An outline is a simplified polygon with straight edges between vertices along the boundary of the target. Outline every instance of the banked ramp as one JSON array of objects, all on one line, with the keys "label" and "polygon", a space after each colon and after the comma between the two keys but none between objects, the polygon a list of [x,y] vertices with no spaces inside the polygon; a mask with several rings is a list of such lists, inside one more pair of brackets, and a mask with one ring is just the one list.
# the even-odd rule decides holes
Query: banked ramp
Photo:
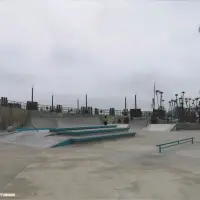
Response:
[{"label": "banked ramp", "polygon": [[29,119],[27,124],[26,127],[30,127],[32,125],[37,128],[61,128],[70,127],[85,126],[100,125],[102,124],[99,117],[97,116],[93,116],[71,115],[69,116],[57,115],[54,113],[44,113],[37,111],[31,111],[29,114]]},{"label": "banked ramp", "polygon": [[158,131],[162,131],[169,132],[173,130],[176,125],[177,124],[150,124],[146,127],[142,129],[145,131],[152,131],[150,132],[155,131],[155,132]]},{"label": "banked ramp", "polygon": [[146,127],[148,125],[149,121],[149,119],[145,118],[135,118],[129,122],[130,128],[135,131],[139,131]]},{"label": "banked ramp", "polygon": [[40,132],[34,131],[21,131],[23,132],[18,132],[14,134],[9,135],[5,137],[1,137],[0,140],[0,142],[7,143],[15,144],[20,145],[30,146],[40,148],[47,148],[59,143],[63,142],[66,138],[62,136],[49,137],[45,137],[50,133],[47,131],[38,131]]}]

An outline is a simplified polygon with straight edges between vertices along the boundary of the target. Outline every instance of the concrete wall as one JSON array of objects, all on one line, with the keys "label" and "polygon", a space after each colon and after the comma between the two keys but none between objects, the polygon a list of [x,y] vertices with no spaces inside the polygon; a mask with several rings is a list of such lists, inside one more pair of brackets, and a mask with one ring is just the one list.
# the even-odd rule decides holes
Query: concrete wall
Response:
[{"label": "concrete wall", "polygon": [[200,130],[200,124],[198,123],[177,123],[176,126],[176,130]]},{"label": "concrete wall", "polygon": [[0,129],[3,130],[7,129],[8,126],[14,126],[16,128],[23,126],[27,122],[28,116],[28,112],[26,110],[17,108],[12,108],[4,107],[0,106]]}]

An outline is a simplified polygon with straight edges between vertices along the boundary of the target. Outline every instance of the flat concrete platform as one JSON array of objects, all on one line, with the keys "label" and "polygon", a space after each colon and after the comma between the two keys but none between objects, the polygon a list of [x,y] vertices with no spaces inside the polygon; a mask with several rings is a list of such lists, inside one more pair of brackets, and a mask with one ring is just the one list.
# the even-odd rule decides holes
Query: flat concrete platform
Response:
[{"label": "flat concrete platform", "polygon": [[[117,200],[115,199],[131,200],[199,200],[200,182],[200,131],[156,132],[149,132],[141,131],[134,138],[116,141],[111,141],[87,145],[78,145],[62,148],[40,150],[40,152],[35,148],[1,144],[0,149],[0,157],[1,161],[0,168],[0,179],[1,183],[0,188],[2,192],[12,192],[16,193],[15,199],[25,200],[29,199],[40,200],[101,200]],[[193,136],[196,138],[195,144],[184,144],[166,149],[159,155],[155,145],[161,143],[178,139]]]},{"label": "flat concrete platform", "polygon": [[25,169],[28,164],[34,161],[35,157],[36,159],[39,152],[40,155],[40,151],[36,148],[31,147],[21,146],[10,144],[2,144],[1,142],[0,147],[0,191],[2,191],[6,184],[12,182],[16,175]]}]

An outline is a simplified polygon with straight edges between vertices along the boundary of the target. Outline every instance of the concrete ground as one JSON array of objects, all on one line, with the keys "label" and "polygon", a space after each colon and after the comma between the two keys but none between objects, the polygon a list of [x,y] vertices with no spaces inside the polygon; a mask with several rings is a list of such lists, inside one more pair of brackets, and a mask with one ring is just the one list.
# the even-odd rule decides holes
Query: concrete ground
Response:
[{"label": "concrete ground", "polygon": [[[63,148],[47,149],[40,151],[37,148],[12,145],[1,144],[0,149],[0,192],[17,193],[14,199],[27,200],[90,200],[114,200],[118,199],[139,200],[199,200],[200,190],[200,131],[155,132],[148,132],[142,131],[134,138],[122,139],[115,141],[87,144],[74,146]],[[159,155],[155,145],[164,142],[192,136],[196,138],[195,144],[184,144],[166,149]]]}]

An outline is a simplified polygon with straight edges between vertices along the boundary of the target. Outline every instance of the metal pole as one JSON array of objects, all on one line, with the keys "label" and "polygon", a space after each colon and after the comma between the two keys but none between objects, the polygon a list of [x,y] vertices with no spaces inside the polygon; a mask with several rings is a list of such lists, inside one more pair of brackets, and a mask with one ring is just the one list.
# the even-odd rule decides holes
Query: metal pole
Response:
[{"label": "metal pole", "polygon": [[137,108],[137,96],[135,94],[135,111]]},{"label": "metal pole", "polygon": [[52,110],[53,112],[54,100],[54,96],[52,94]]},{"label": "metal pole", "polygon": [[161,146],[159,146],[159,153],[161,153]]},{"label": "metal pole", "polygon": [[154,92],[153,90],[154,96],[154,100],[153,107],[155,110],[155,101],[156,89],[156,84],[154,80]]},{"label": "metal pole", "polygon": [[79,97],[77,100],[77,109],[79,112]]},{"label": "metal pole", "polygon": [[86,96],[86,111],[88,110],[87,107],[88,109],[87,98],[87,93]]},{"label": "metal pole", "polygon": [[125,96],[125,113],[127,108],[126,98]]},{"label": "metal pole", "polygon": [[32,104],[33,102],[34,90],[33,86],[32,89],[32,93],[31,98]]}]

